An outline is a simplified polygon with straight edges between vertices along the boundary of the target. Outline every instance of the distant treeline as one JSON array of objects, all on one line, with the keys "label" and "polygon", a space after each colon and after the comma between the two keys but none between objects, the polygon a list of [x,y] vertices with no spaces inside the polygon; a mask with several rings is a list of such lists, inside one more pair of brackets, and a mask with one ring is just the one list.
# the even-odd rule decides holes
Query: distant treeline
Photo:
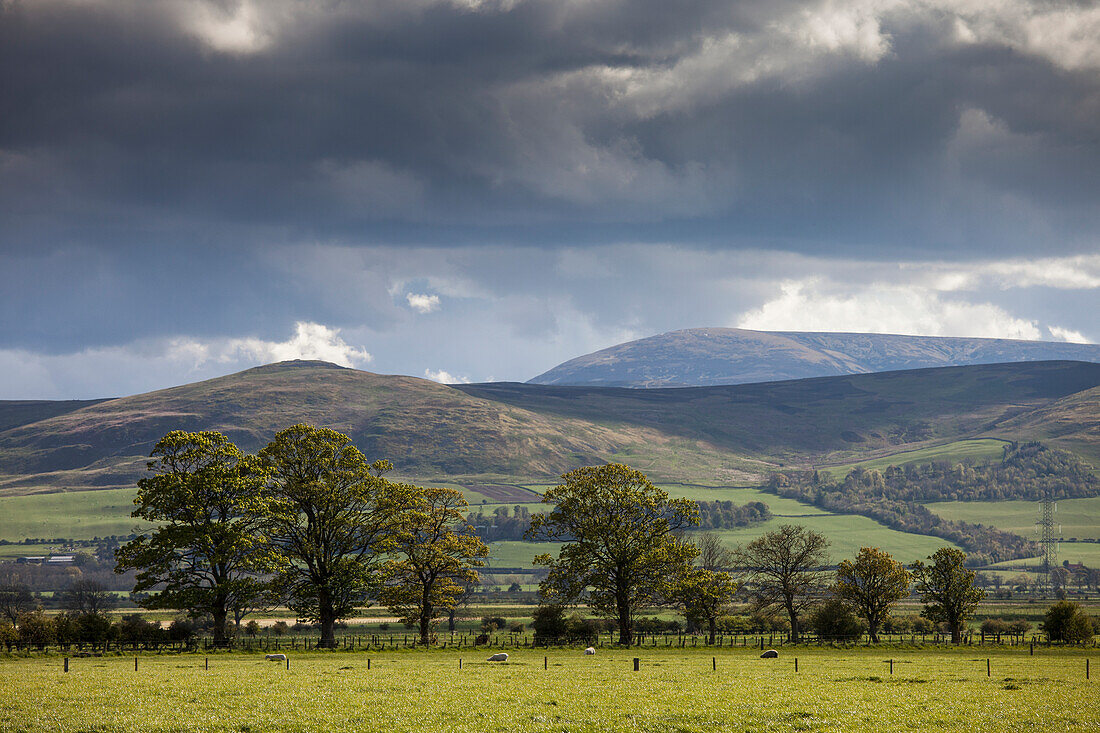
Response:
[{"label": "distant treeline", "polygon": [[[506,507],[498,507],[489,515],[480,509],[467,515],[467,520],[474,528],[475,533],[485,542],[508,540],[523,540],[530,525],[531,514],[525,506],[517,505],[512,508]],[[764,502],[754,501],[740,506],[730,501],[698,501],[700,520],[699,529],[732,529],[766,521],[773,518],[769,508]]]},{"label": "distant treeline", "polygon": [[1100,482],[1085,463],[1071,453],[1034,443],[1006,445],[1002,462],[980,465],[933,463],[889,467],[883,471],[855,468],[839,481],[831,481],[816,471],[772,475],[766,489],[786,498],[793,498],[833,512],[852,513],[869,517],[893,529],[936,536],[954,542],[968,551],[971,563],[984,564],[1038,555],[1038,546],[1019,535],[984,525],[944,519],[917,502],[950,501],[986,501],[1008,499],[1037,500],[1044,497],[1056,499],[1096,496],[1100,493]]}]

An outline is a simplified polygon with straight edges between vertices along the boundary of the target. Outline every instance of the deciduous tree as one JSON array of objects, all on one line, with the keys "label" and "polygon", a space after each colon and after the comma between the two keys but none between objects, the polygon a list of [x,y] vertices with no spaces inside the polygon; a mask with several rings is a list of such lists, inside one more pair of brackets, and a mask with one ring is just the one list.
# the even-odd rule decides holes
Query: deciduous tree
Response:
[{"label": "deciduous tree", "polygon": [[459,491],[443,488],[425,488],[417,491],[415,502],[395,534],[394,551],[399,554],[387,562],[383,569],[384,584],[379,599],[405,622],[418,626],[421,644],[430,644],[432,628],[440,614],[451,611],[462,599],[467,589],[479,581],[477,569],[485,564],[482,559],[490,553],[488,547],[465,521],[462,509],[468,505]]},{"label": "deciduous tree", "polygon": [[910,567],[916,584],[916,590],[924,605],[922,615],[934,622],[946,623],[951,632],[953,644],[960,644],[965,623],[984,596],[984,591],[974,585],[975,573],[965,567],[966,554],[961,550],[944,547],[929,556],[930,566],[918,560]]},{"label": "deciduous tree", "polygon": [[1063,600],[1053,604],[1047,611],[1042,626],[1051,641],[1071,643],[1083,643],[1091,640],[1094,634],[1093,622],[1078,603]]},{"label": "deciduous tree", "polygon": [[155,445],[148,468],[154,475],[139,480],[134,516],[161,525],[149,534],[143,534],[116,551],[117,571],[138,570],[134,593],[150,592],[139,601],[143,607],[182,609],[194,616],[209,614],[213,617],[214,644],[226,642],[226,618],[242,595],[254,592],[255,576],[270,560],[269,544],[259,530],[261,519],[270,509],[270,497],[265,488],[265,474],[253,457],[246,456],[221,433],[171,431]]},{"label": "deciduous tree", "polygon": [[828,542],[823,535],[801,526],[783,525],[773,532],[766,534],[735,551],[736,564],[745,575],[746,583],[752,582],[756,604],[760,608],[783,607],[790,620],[792,641],[798,641],[800,634],[799,616],[801,611],[822,597],[827,587]]},{"label": "deciduous tree", "polygon": [[698,513],[693,501],[685,499],[670,499],[667,493],[654,486],[642,473],[620,464],[581,468],[562,475],[562,483],[544,493],[544,501],[555,506],[548,514],[533,515],[528,538],[564,541],[557,559],[545,554],[536,557],[535,563],[550,568],[546,579],[539,585],[542,598],[558,603],[573,603],[584,598],[595,611],[618,619],[620,644],[629,645],[633,640],[633,619],[638,609],[670,597],[673,585],[697,557],[698,549],[678,537],[678,531],[698,523]]},{"label": "deciduous tree", "polygon": [[377,593],[384,555],[395,548],[395,534],[415,495],[415,487],[389,482],[381,476],[392,467],[386,460],[369,463],[348,437],[334,430],[299,424],[280,432],[258,455],[270,476],[275,503],[264,525],[281,558],[277,586],[286,596],[289,607],[301,617],[317,621],[321,627],[321,647],[335,647],[334,624]]},{"label": "deciduous tree", "polygon": [[683,575],[674,591],[673,601],[683,609],[687,618],[695,623],[705,623],[708,629],[709,643],[715,643],[718,618],[726,611],[733,600],[739,585],[729,573],[719,570],[711,570],[700,567],[690,569]]},{"label": "deciduous tree", "polygon": [[890,554],[877,548],[864,547],[860,549],[854,561],[844,560],[838,566],[834,591],[841,598],[852,604],[859,615],[866,621],[869,634],[873,642],[878,643],[878,631],[881,625],[889,616],[890,610],[895,603],[909,594],[910,575],[903,564],[893,559]]}]

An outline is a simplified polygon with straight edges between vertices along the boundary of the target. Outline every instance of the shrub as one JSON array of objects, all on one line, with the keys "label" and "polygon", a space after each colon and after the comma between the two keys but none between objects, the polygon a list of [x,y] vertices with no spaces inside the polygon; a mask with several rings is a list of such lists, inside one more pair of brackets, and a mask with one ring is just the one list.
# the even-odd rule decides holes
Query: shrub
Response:
[{"label": "shrub", "polygon": [[19,642],[43,646],[53,641],[56,637],[56,628],[52,619],[39,607],[34,611],[21,614],[18,618],[17,631]]},{"label": "shrub", "polygon": [[[172,621],[167,630],[168,637],[173,641],[186,641],[195,635],[196,630],[194,625],[190,620],[179,618]],[[251,621],[249,625],[255,624],[258,631],[258,625],[255,621]]]},{"label": "shrub", "polygon": [[278,636],[282,636],[288,632],[289,628],[288,624],[284,620],[279,620],[274,623],[271,628],[272,633]]},{"label": "shrub", "polygon": [[502,617],[496,616],[486,616],[482,618],[481,627],[482,631],[489,633],[493,631],[506,628],[507,624],[506,620]]},{"label": "shrub", "polygon": [[1021,635],[1031,631],[1031,623],[1024,619],[1020,618],[1019,619],[1015,619],[1009,622],[1009,633]]},{"label": "shrub", "polygon": [[257,621],[254,619],[248,622],[245,626],[245,633],[251,637],[255,637],[259,633],[260,627]]},{"label": "shrub", "polygon": [[845,640],[858,639],[863,632],[864,628],[862,624],[856,617],[849,605],[839,598],[833,598],[818,606],[810,615],[808,620],[811,627],[819,637],[830,639]]},{"label": "shrub", "polygon": [[911,632],[913,625],[911,617],[903,616],[889,616],[883,621],[882,628],[882,632],[890,634],[902,634]]},{"label": "shrub", "polygon": [[534,644],[546,644],[557,643],[565,637],[568,631],[568,621],[565,616],[564,606],[555,604],[547,604],[538,606],[532,615],[532,627],[534,631]]},{"label": "shrub", "polygon": [[935,629],[934,624],[928,619],[919,615],[918,617],[913,617],[910,624],[911,629],[911,633],[920,634],[932,633]]},{"label": "shrub", "polygon": [[990,618],[983,621],[980,628],[983,634],[990,635],[1006,634],[1010,632],[1010,624],[1005,620],[1001,618]]},{"label": "shrub", "polygon": [[509,631],[516,633],[522,633],[525,629],[525,624],[522,622],[513,622],[509,627]]},{"label": "shrub", "polygon": [[1092,621],[1086,614],[1077,602],[1059,601],[1051,606],[1045,614],[1045,619],[1042,626],[1051,641],[1059,641],[1069,643],[1081,643],[1091,640],[1093,636],[1093,626]]}]

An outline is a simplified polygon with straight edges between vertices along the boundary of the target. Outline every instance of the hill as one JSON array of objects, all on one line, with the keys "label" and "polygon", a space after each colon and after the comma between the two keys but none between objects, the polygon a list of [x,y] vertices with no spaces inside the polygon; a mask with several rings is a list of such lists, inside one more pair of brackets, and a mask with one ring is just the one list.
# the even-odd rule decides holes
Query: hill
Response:
[{"label": "hill", "polygon": [[648,390],[503,384],[448,386],[413,377],[379,375],[319,362],[284,362],[198,383],[93,404],[0,431],[0,493],[8,495],[65,489],[133,486],[154,443],[169,430],[220,430],[249,452],[263,446],[278,430],[300,421],[324,425],[347,433],[368,456],[389,458],[403,475],[434,480],[482,475],[547,480],[580,465],[615,460],[636,464],[657,476],[679,480],[748,481],[784,464],[804,465],[849,462],[920,447],[985,436],[1020,438],[1042,435],[1056,444],[1071,420],[1083,426],[1073,437],[1080,449],[1093,450],[1096,430],[1088,427],[1087,391],[1100,386],[1100,365],[1075,362],[1043,362],[904,371],[748,385]]},{"label": "hill", "polygon": [[572,359],[528,381],[533,384],[609,386],[642,388],[739,384],[937,367],[1052,360],[1100,361],[1100,345],[995,339],[908,336],[902,335],[810,332],[767,332],[725,328],[700,328],[675,331],[625,343]]}]

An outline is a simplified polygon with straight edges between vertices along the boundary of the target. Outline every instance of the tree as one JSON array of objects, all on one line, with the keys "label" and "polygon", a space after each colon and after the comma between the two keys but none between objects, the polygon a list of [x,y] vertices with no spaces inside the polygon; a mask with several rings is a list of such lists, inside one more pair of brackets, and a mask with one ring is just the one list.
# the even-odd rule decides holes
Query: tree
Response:
[{"label": "tree", "polygon": [[698,523],[698,511],[688,499],[670,499],[667,493],[654,486],[642,473],[620,464],[576,469],[562,476],[562,483],[544,493],[544,502],[555,505],[549,513],[533,515],[527,538],[564,541],[556,560],[547,554],[536,556],[535,563],[550,568],[547,577],[540,585],[540,596],[556,603],[573,603],[584,598],[596,612],[618,619],[620,644],[632,644],[634,613],[640,608],[667,599],[674,582],[683,575],[698,553],[698,549],[676,536],[679,530]]},{"label": "tree", "polygon": [[1049,608],[1044,617],[1043,628],[1051,642],[1058,641],[1069,643],[1083,643],[1091,640],[1094,634],[1093,622],[1078,603],[1061,600]]},{"label": "tree", "polygon": [[910,568],[916,584],[916,590],[924,605],[921,615],[934,622],[946,623],[951,632],[953,644],[961,644],[964,625],[984,596],[984,591],[974,585],[975,573],[964,566],[966,555],[962,550],[944,547],[928,557],[932,565],[917,561]]},{"label": "tree", "polygon": [[117,571],[138,570],[134,593],[151,592],[140,600],[142,607],[180,609],[193,616],[212,615],[214,644],[227,642],[226,619],[243,596],[254,592],[256,574],[270,563],[270,547],[260,531],[261,519],[270,509],[270,497],[265,487],[265,474],[254,457],[246,456],[221,433],[172,431],[156,444],[147,467],[154,475],[139,480],[133,516],[161,525],[149,535],[142,534],[116,551]]},{"label": "tree", "polygon": [[400,555],[389,560],[383,568],[384,583],[379,599],[406,623],[418,626],[421,644],[428,645],[431,640],[431,631],[440,613],[452,610],[462,599],[467,588],[479,580],[478,572],[474,568],[483,566],[490,549],[465,522],[461,509],[469,506],[459,491],[443,488],[427,488],[418,490],[415,504],[395,533],[394,550]]},{"label": "tree", "polygon": [[94,580],[87,580],[83,579],[74,581],[62,594],[61,603],[62,607],[81,616],[90,616],[104,614],[116,605],[114,596],[100,583]]},{"label": "tree", "polygon": [[385,554],[394,548],[394,535],[415,494],[414,487],[389,482],[380,475],[393,467],[387,460],[369,463],[347,436],[333,430],[299,424],[280,432],[258,455],[270,476],[275,502],[263,525],[280,557],[276,584],[299,617],[319,622],[321,629],[320,647],[335,647],[335,621],[348,615],[378,589],[379,571]]},{"label": "tree", "polygon": [[809,625],[820,638],[847,641],[858,639],[863,632],[863,628],[855,616],[850,605],[843,598],[833,597],[816,607],[809,615]]},{"label": "tree", "polygon": [[28,586],[12,581],[0,583],[0,616],[10,621],[13,625],[17,623],[20,616],[34,608],[35,600]]},{"label": "tree", "polygon": [[735,561],[733,552],[724,545],[721,539],[715,532],[703,532],[696,538],[695,543],[699,550],[698,565],[704,569],[713,571],[724,570],[733,566]]},{"label": "tree", "polygon": [[828,542],[823,535],[801,526],[785,525],[734,551],[736,566],[745,574],[746,581],[753,584],[755,601],[759,609],[782,607],[789,617],[792,641],[798,642],[800,634],[799,614],[823,595],[827,587],[825,567],[829,564]]},{"label": "tree", "polygon": [[683,610],[687,619],[696,624],[706,623],[708,631],[709,644],[714,644],[717,630],[717,620],[725,611],[733,600],[739,585],[728,572],[703,568],[690,568],[681,578],[675,589],[673,599]]},{"label": "tree", "polygon": [[860,549],[854,561],[844,560],[838,566],[834,591],[838,596],[852,604],[858,613],[866,622],[871,641],[878,644],[878,629],[889,616],[891,608],[895,603],[909,594],[910,575],[903,564],[893,559],[890,554],[879,549],[865,547]]}]

